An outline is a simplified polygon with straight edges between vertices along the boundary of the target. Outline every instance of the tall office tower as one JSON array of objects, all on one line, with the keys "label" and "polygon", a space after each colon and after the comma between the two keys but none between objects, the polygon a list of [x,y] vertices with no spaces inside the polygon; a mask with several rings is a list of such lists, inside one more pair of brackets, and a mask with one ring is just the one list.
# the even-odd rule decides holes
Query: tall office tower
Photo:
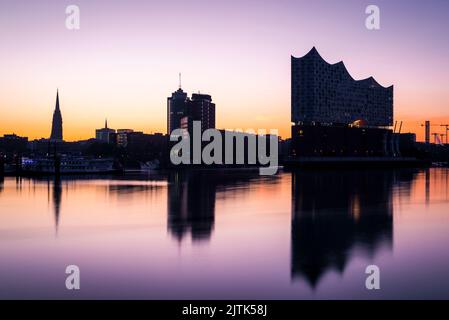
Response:
[{"label": "tall office tower", "polygon": [[291,56],[291,121],[296,124],[320,123],[325,124],[350,124],[358,120],[369,126],[391,126],[393,121],[393,86],[384,87],[377,83],[373,77],[355,81],[348,72],[342,61],[334,64],[329,64],[322,58],[314,47],[305,56],[298,58]]},{"label": "tall office tower", "polygon": [[206,94],[201,94],[193,94],[191,99],[187,105],[186,115],[189,123],[195,121],[201,121],[201,126],[202,132],[208,129],[215,128],[215,105],[212,101],[211,96]]},{"label": "tall office tower", "polygon": [[59,98],[58,89],[57,91],[56,104],[55,109],[53,114],[52,127],[50,138],[50,140],[55,141],[62,141],[63,139],[62,117],[61,115],[59,103]]},{"label": "tall office tower", "polygon": [[181,87],[181,77],[178,90],[172,93],[172,96],[167,98],[167,134],[170,135],[172,131],[181,127],[181,118],[185,116],[186,105],[188,100],[187,93],[184,92]]}]

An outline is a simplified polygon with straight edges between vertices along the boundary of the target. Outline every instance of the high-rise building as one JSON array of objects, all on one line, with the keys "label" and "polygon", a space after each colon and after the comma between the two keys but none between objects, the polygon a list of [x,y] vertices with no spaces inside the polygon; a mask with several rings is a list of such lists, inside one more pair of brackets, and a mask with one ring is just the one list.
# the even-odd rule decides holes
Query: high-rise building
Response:
[{"label": "high-rise building", "polygon": [[179,89],[171,94],[173,95],[167,98],[167,134],[170,135],[173,130],[181,128],[188,129],[192,127],[193,121],[201,121],[201,125],[202,131],[212,128],[215,128],[215,106],[210,95],[204,94],[192,94],[191,100],[188,96],[187,93],[182,90],[181,85],[181,79],[180,77]]},{"label": "high-rise building", "polygon": [[181,118],[180,123],[181,128],[185,129],[189,132],[192,132],[193,126],[193,121],[201,121],[201,131],[203,132],[208,129],[215,128],[215,106],[210,95],[202,94],[192,94],[192,99],[187,101],[185,115]]},{"label": "high-rise building", "polygon": [[182,90],[180,85],[178,90],[172,93],[172,96],[167,98],[167,134],[171,134],[172,131],[181,127],[181,118],[184,117],[187,106],[188,99],[187,94]]},{"label": "high-rise building", "polygon": [[55,108],[53,115],[52,126],[52,128],[50,138],[50,140],[55,141],[63,141],[63,137],[62,118],[59,103],[59,94],[57,89],[56,103]]},{"label": "high-rise building", "polygon": [[193,94],[190,102],[188,105],[187,116],[189,116],[192,121],[201,121],[201,126],[203,132],[208,129],[215,128],[215,105],[212,101],[211,96],[206,94],[201,94]]},{"label": "high-rise building", "polygon": [[298,58],[291,56],[291,119],[294,124],[320,123],[325,124],[350,124],[358,120],[369,127],[391,126],[393,121],[393,86],[383,87],[372,77],[361,80],[354,80],[348,72],[342,61],[331,65],[325,61],[314,47],[305,56]]},{"label": "high-rise building", "polygon": [[116,131],[117,130],[108,128],[108,127],[107,118],[105,121],[105,127],[100,129],[96,129],[96,136],[95,134],[96,140],[107,143],[115,143],[116,135]]}]

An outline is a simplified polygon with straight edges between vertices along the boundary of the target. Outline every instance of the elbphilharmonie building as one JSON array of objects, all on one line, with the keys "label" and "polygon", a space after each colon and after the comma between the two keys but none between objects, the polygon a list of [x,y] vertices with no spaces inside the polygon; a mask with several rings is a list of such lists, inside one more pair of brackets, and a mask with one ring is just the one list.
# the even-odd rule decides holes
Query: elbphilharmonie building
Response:
[{"label": "elbphilharmonie building", "polygon": [[393,86],[383,87],[372,77],[361,80],[355,80],[348,72],[343,62],[330,64],[323,59],[314,47],[305,56],[298,58],[291,56],[291,119],[294,124],[304,124],[317,123],[334,125],[339,124],[350,124],[356,121],[362,121],[367,127],[380,127],[391,126],[393,122]]}]

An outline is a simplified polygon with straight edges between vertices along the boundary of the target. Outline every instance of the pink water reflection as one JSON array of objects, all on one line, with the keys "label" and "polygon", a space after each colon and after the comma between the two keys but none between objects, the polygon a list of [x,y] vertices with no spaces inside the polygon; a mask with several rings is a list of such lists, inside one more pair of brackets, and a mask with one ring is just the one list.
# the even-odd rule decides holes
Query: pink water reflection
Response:
[{"label": "pink water reflection", "polygon": [[[223,174],[204,173],[116,178],[41,180],[6,178],[0,186],[0,298],[148,298],[152,299],[177,298],[269,298],[306,299],[325,298],[444,298],[449,292],[449,281],[444,277],[449,265],[447,250],[449,242],[448,169],[432,169],[428,171],[410,170],[356,173],[346,172],[285,172],[270,178],[262,178],[253,173]],[[381,291],[366,291],[364,270],[367,264],[377,264],[381,269]],[[76,263],[81,269],[81,291],[65,290],[65,266]]]}]

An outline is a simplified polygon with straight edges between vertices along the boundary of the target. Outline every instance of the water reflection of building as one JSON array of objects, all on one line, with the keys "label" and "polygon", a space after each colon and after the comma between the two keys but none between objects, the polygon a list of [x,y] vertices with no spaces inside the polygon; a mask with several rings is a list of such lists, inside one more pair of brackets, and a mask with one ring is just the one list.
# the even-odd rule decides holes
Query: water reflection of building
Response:
[{"label": "water reflection of building", "polygon": [[316,286],[320,279],[327,271],[333,269],[342,274],[348,262],[355,247],[360,248],[366,252],[369,256],[373,256],[379,247],[383,245],[392,247],[393,229],[393,213],[392,188],[398,176],[393,172],[352,172],[302,171],[292,173],[292,203],[291,270],[292,278],[301,277],[305,278],[312,287]]},{"label": "water reflection of building", "polygon": [[170,231],[178,240],[182,240],[185,235],[190,231],[193,240],[209,239],[214,225],[216,185],[213,180],[208,175],[200,173],[194,174],[177,172],[169,176],[168,195],[168,227]]},{"label": "water reflection of building", "polygon": [[246,172],[240,173],[232,172],[226,173],[200,170],[188,172],[174,172],[168,176],[168,201],[167,205],[168,215],[168,230],[174,237],[180,241],[190,233],[193,240],[209,240],[213,231],[215,219],[215,207],[217,194],[221,194],[220,197],[232,197],[233,193],[227,192],[239,188],[240,193],[244,192],[244,187],[248,185],[253,178],[258,177],[258,172]]}]

